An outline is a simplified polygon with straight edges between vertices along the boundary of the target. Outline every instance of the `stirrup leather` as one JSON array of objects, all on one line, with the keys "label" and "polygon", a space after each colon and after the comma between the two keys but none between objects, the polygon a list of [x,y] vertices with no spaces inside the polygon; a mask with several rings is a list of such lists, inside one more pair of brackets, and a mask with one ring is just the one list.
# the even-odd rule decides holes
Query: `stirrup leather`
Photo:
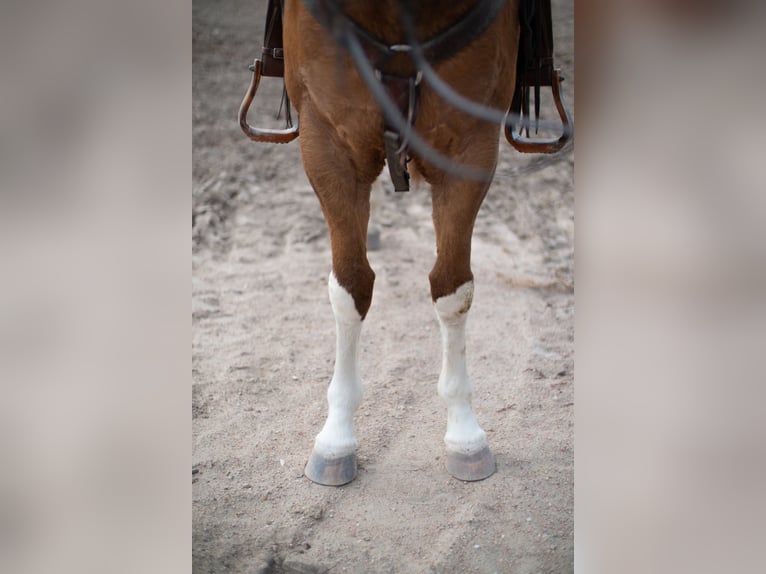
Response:
[{"label": "stirrup leather", "polygon": [[253,73],[249,87],[240,106],[238,114],[239,123],[242,130],[249,138],[255,141],[273,143],[287,143],[299,136],[299,126],[297,120],[293,126],[290,111],[290,101],[285,89],[283,96],[285,105],[287,129],[266,129],[256,128],[248,124],[247,119],[248,111],[256,93],[262,76],[277,77],[284,78],[284,56],[282,30],[282,0],[269,0],[265,30],[264,45],[262,49],[262,60],[256,59],[250,67]]}]

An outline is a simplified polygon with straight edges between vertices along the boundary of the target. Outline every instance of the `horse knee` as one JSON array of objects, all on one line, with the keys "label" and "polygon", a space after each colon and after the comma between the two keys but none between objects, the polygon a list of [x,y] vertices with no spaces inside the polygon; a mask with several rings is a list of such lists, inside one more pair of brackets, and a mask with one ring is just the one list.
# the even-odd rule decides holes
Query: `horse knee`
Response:
[{"label": "horse knee", "polygon": [[463,283],[449,295],[445,295],[434,300],[434,306],[440,320],[448,324],[454,323],[462,320],[471,308],[474,290],[474,284],[472,280]]},{"label": "horse knee", "polygon": [[[360,320],[364,319],[371,305],[375,274],[376,273],[368,265],[357,268],[351,269],[340,269],[334,268],[330,280],[330,297],[335,313],[350,314],[352,310],[349,302],[353,302],[353,309],[358,313]],[[341,293],[349,296],[345,297]]]},{"label": "horse knee", "polygon": [[449,268],[438,261],[429,275],[429,279],[432,299],[435,302],[440,299],[453,294],[457,292],[460,288],[473,280],[473,275],[469,267],[465,267],[460,269]]}]

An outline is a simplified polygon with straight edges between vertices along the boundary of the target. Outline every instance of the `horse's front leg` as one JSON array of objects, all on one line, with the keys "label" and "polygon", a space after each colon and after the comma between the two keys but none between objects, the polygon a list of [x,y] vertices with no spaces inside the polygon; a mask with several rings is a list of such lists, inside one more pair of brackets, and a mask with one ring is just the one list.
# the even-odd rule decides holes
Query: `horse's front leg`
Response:
[{"label": "horse's front leg", "polygon": [[305,472],[307,477],[320,484],[337,486],[352,481],[356,474],[356,450],[357,442],[355,437],[353,416],[362,399],[362,388],[360,374],[358,348],[362,324],[362,318],[356,307],[353,297],[338,281],[333,271],[329,279],[329,295],[336,322],[336,355],[334,371],[327,393],[328,413],[324,426],[316,438],[314,448]]},{"label": "horse's front leg", "polygon": [[472,303],[474,286],[470,263],[471,238],[475,217],[486,191],[486,185],[464,183],[447,186],[433,186],[434,217],[437,245],[437,260],[430,275],[431,293],[441,332],[443,360],[438,383],[438,393],[447,405],[447,430],[444,438],[446,447],[446,463],[448,472],[458,479],[474,481],[486,478],[495,472],[495,460],[488,446],[485,432],[478,423],[471,406],[472,386],[467,372],[465,334],[466,320]]},{"label": "horse's front leg", "polygon": [[328,413],[324,426],[316,438],[313,450],[305,471],[306,476],[314,482],[325,485],[337,486],[350,482],[356,475],[356,449],[357,443],[354,428],[354,414],[362,399],[362,388],[359,363],[359,343],[363,320],[370,306],[374,280],[374,273],[367,262],[365,244],[366,226],[344,225],[345,214],[366,220],[369,212],[363,208],[355,212],[348,204],[343,208],[344,216],[339,218],[326,202],[323,206],[330,230],[333,254],[333,269],[329,278],[329,296],[335,318],[336,330],[336,355],[333,375],[327,393]]},{"label": "horse's front leg", "polygon": [[370,189],[380,167],[373,163],[366,172],[359,169],[366,158],[359,153],[353,164],[348,152],[354,146],[343,145],[332,125],[317,116],[309,104],[301,110],[301,147],[305,170],[319,199],[330,234],[332,253],[332,270],[329,280],[329,296],[334,314],[336,327],[336,357],[333,375],[327,392],[328,412],[324,426],[316,437],[314,447],[305,471],[306,476],[316,483],[337,486],[352,481],[356,474],[356,438],[354,430],[354,413],[362,400],[362,388],[359,364],[359,340],[363,322],[371,303],[375,275],[370,266],[366,256],[367,229],[370,212]]},{"label": "horse's front leg", "polygon": [[443,350],[443,359],[438,385],[438,393],[447,405],[447,430],[445,435],[447,470],[454,476],[462,480],[479,480],[489,477],[495,470],[495,462],[488,445],[485,432],[478,423],[471,406],[472,388],[466,365],[465,326],[473,295],[473,281],[464,282],[453,294],[443,296],[435,300],[434,305],[440,326]]}]

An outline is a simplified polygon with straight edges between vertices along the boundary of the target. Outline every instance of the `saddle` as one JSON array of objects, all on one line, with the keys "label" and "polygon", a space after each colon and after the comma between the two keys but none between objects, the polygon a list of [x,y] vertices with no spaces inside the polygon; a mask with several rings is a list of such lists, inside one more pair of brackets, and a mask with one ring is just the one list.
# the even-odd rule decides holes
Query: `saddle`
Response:
[{"label": "saddle", "polygon": [[[505,137],[516,150],[526,153],[556,153],[572,138],[571,120],[561,98],[560,83],[564,79],[553,65],[553,38],[550,0],[520,0],[520,34],[515,89],[509,111],[510,119],[505,126]],[[255,142],[286,143],[299,136],[298,123],[292,124],[289,98],[285,90],[282,97],[285,103],[287,128],[282,130],[254,128],[247,123],[247,114],[262,76],[284,78],[284,57],[282,27],[283,0],[269,0],[261,59],[256,59],[250,67],[253,74],[249,88],[239,109],[239,123],[244,133]],[[380,71],[386,59],[406,51],[407,46],[389,46],[350,21],[354,27],[369,59],[376,67],[382,85],[410,127],[414,125],[419,92],[420,75],[416,73],[409,77],[397,77]],[[424,51],[432,63],[444,59],[459,51],[488,28],[500,11],[505,0],[479,0],[463,18],[423,44]],[[384,139],[389,172],[396,191],[409,191],[407,134],[400,133],[386,121],[384,129]],[[535,134],[539,123],[540,105],[540,88],[550,86],[563,129],[561,137],[550,139],[530,137],[530,92],[534,89]],[[319,21],[328,27],[337,15],[337,6],[329,0],[305,0],[306,6]]]}]

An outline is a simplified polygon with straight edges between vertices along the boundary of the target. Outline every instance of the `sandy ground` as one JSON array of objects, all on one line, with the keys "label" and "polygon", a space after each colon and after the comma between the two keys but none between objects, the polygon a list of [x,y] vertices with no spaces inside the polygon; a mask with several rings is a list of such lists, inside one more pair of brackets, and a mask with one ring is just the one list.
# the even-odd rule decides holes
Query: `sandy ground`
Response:
[{"label": "sandy ground", "polygon": [[[435,390],[441,361],[439,331],[430,300],[427,275],[435,258],[428,190],[379,196],[374,220],[381,229],[381,248],[368,256],[377,275],[373,303],[362,334],[361,366],[366,397],[357,415],[359,473],[355,482],[340,488],[316,486],[301,475],[326,412],[325,395],[334,361],[334,321],[326,292],[330,258],[328,235],[316,198],[302,170],[298,142],[282,146],[249,142],[240,132],[235,114],[250,77],[246,67],[260,48],[266,1],[195,1],[193,17],[193,314],[193,563],[195,572],[300,573],[331,572],[536,573],[573,571],[573,442],[574,224],[573,153],[563,155],[541,170],[511,177],[535,158],[518,155],[503,141],[498,174],[477,221],[472,252],[476,291],[467,330],[468,364],[475,390],[473,405],[497,458],[497,474],[477,484],[451,479],[444,468],[442,440],[447,414]],[[573,107],[573,9],[571,1],[554,1],[557,65],[564,69],[566,101]],[[277,108],[281,84],[267,78],[250,115],[262,125]]]}]

